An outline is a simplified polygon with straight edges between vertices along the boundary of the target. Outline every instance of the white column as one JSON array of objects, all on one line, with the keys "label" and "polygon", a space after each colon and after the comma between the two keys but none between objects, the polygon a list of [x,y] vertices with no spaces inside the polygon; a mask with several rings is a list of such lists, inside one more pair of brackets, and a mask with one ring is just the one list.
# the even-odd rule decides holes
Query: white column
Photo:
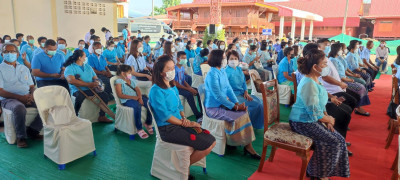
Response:
[{"label": "white column", "polygon": [[279,34],[279,39],[282,39],[284,30],[284,16],[281,16],[280,19]]},{"label": "white column", "polygon": [[295,33],[296,25],[296,21],[295,17],[292,17],[291,32],[291,39],[295,39]]},{"label": "white column", "polygon": [[305,19],[302,19],[301,32],[300,40],[304,40],[305,30]]},{"label": "white column", "polygon": [[311,20],[310,23],[309,38],[309,40],[312,40],[313,32],[313,20]]}]

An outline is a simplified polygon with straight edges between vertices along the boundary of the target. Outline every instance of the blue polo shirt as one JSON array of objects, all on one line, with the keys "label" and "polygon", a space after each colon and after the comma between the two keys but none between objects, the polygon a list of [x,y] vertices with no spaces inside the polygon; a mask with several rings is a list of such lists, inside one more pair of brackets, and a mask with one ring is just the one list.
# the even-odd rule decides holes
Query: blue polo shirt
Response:
[{"label": "blue polo shirt", "polygon": [[42,52],[44,52],[44,50],[42,48],[38,48],[34,50],[33,53],[33,57],[38,54]]},{"label": "blue polo shirt", "polygon": [[21,54],[26,53],[27,57],[29,57],[30,61],[31,59],[32,61],[34,54],[33,52],[38,48],[36,46],[32,46],[32,47],[28,44],[24,45],[21,49]]},{"label": "blue polo shirt", "polygon": [[286,72],[287,72],[290,77],[293,71],[294,73],[293,68],[293,60],[290,61],[290,64],[289,62],[287,58],[288,57],[284,57],[279,64],[278,71],[278,77],[277,79],[279,83],[284,83],[282,82],[289,81],[284,77],[283,73]]},{"label": "blue polo shirt", "polygon": [[177,66],[175,66],[175,81],[184,86],[185,78],[185,73],[184,75],[185,71],[184,66],[180,66],[182,67],[180,68]]},{"label": "blue polo shirt", "polygon": [[73,52],[67,49],[65,54],[63,51],[59,50],[57,50],[57,53],[60,53],[64,58],[66,60],[71,56],[73,55]]},{"label": "blue polo shirt", "polygon": [[[60,73],[64,63],[65,62],[64,57],[64,56],[58,53],[57,53],[53,56],[50,58],[45,52],[41,52],[43,53],[40,53],[35,56],[34,57],[31,64],[31,68],[34,69],[38,69],[42,72],[49,74],[58,73]],[[46,78],[36,77],[37,82],[38,81],[43,80],[54,80],[57,78]]]},{"label": "blue polo shirt", "polygon": [[[66,77],[70,76],[74,76],[78,74],[80,75],[80,79],[85,82],[88,83],[93,82],[93,78],[97,76],[91,66],[86,63],[81,66],[80,66],[75,63],[72,64],[68,66],[67,66],[64,72],[64,76]],[[79,90],[74,85],[70,84],[69,84],[70,89],[72,94]],[[86,87],[79,87],[84,91],[89,89]]]},{"label": "blue polo shirt", "polygon": [[[4,62],[3,61],[0,65],[0,88],[8,92],[19,95],[24,95],[29,94],[30,86],[33,85],[33,81],[29,70],[26,66],[22,65],[17,62],[15,67]],[[0,100],[2,100],[6,98],[4,98],[0,96]]]},{"label": "blue polo shirt", "polygon": [[[88,58],[90,54],[89,51],[85,48],[83,48],[82,50],[82,52],[83,50]],[[78,48],[76,48],[75,51],[77,50],[81,50]]]},{"label": "blue polo shirt", "polygon": [[111,52],[109,49],[104,50],[103,54],[102,54],[106,59],[108,61],[112,63],[116,63],[117,61],[116,57],[117,55],[115,47]]},{"label": "blue polo shirt", "polygon": [[98,71],[105,71],[106,69],[107,63],[103,55],[98,56],[94,54],[91,54],[88,58],[88,64],[93,68]]},{"label": "blue polo shirt", "polygon": [[151,48],[150,45],[145,42],[143,42],[143,53],[147,53],[147,56],[145,56],[145,59],[146,61],[149,56],[151,52]]},{"label": "blue polo shirt", "polygon": [[28,44],[27,41],[22,41],[20,45],[20,50],[22,50],[22,47],[27,44]]}]

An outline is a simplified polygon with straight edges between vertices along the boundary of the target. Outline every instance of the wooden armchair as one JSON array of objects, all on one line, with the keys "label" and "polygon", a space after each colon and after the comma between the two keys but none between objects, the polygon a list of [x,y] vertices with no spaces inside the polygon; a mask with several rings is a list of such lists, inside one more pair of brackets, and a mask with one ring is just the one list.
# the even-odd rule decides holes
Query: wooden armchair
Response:
[{"label": "wooden armchair", "polygon": [[[399,157],[400,140],[400,137],[398,140],[399,143],[397,147],[397,151],[395,159],[392,165],[391,170],[394,170],[392,174],[391,180],[396,180],[400,179],[400,173],[398,167],[399,169],[399,162],[400,164]],[[396,115],[398,120],[400,119],[400,106],[396,108]]]},{"label": "wooden armchair", "polygon": [[279,102],[279,97],[277,85],[277,80],[275,79],[273,80],[256,84],[261,92],[262,93],[264,109],[264,138],[263,149],[259,166],[258,171],[261,172],[264,164],[267,148],[268,145],[272,146],[272,150],[268,161],[272,162],[277,148],[285,149],[294,152],[301,157],[302,161],[302,165],[300,173],[300,180],[302,180],[305,178],[306,170],[310,157],[310,151],[312,143],[312,139],[302,135],[296,133],[291,130],[289,123],[280,123]]},{"label": "wooden armchair", "polygon": [[[399,90],[398,79],[395,75],[397,71],[396,68],[392,68],[392,74],[393,72],[392,79],[392,98],[391,102],[396,103],[394,104],[399,104]],[[393,139],[393,137],[397,130],[399,126],[398,120],[390,118],[389,121],[389,133],[386,139],[386,142],[385,149],[389,148],[390,145]]]},{"label": "wooden armchair", "polygon": [[293,72],[291,75],[291,77],[295,80],[293,81],[294,89],[294,104],[296,102],[297,94],[297,85],[298,87],[296,76],[296,72]]}]

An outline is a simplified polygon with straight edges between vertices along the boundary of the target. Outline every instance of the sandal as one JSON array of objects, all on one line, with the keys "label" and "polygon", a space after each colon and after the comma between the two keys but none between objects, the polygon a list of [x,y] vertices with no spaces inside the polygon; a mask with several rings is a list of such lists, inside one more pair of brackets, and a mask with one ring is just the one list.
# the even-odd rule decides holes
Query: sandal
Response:
[{"label": "sandal", "polygon": [[363,113],[360,112],[355,110],[355,112],[354,110],[355,114],[361,115],[364,116],[370,116],[370,113],[369,112]]},{"label": "sandal", "polygon": [[143,130],[139,130],[138,132],[138,136],[139,135],[141,139],[145,139],[149,137],[147,133],[142,129]]},{"label": "sandal", "polygon": [[150,135],[153,135],[154,133],[152,125],[145,125],[145,126],[147,130]]}]

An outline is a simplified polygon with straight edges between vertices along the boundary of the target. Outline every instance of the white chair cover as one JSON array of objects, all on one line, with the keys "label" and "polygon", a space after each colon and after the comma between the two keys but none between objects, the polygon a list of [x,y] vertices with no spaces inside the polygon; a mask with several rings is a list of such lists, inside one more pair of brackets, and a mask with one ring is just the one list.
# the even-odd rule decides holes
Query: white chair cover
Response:
[{"label": "white chair cover", "polygon": [[[86,119],[93,123],[98,122],[100,107],[95,104],[91,101],[85,98],[81,105],[81,107],[78,113],[78,117],[83,118],[81,119]],[[73,104],[75,103],[75,96],[71,95],[71,99]],[[96,99],[96,101],[100,101],[98,100]]]},{"label": "white chair cover", "polygon": [[[181,95],[179,95],[180,100],[182,105],[184,108],[184,113],[186,117],[189,117],[195,114],[193,112],[191,109],[191,108],[188,103],[185,97]],[[196,102],[196,98],[194,98],[195,100]]]},{"label": "white chair cover", "polygon": [[[34,96],[38,110],[44,126],[44,154],[53,161],[59,164],[65,164],[81,157],[95,150],[91,121],[76,117],[72,103],[68,93],[66,89],[60,86],[47,86],[38,89],[34,92]],[[69,116],[70,120],[62,120]]]},{"label": "white chair cover", "polygon": [[[2,121],[4,121],[4,133],[6,137],[7,142],[10,144],[15,144],[17,139],[15,131],[14,124],[12,121],[12,118],[13,114],[11,110],[5,109],[3,107],[2,111],[3,110],[1,118]],[[26,121],[25,123],[26,127],[30,126],[30,125],[35,119],[38,114],[38,110],[35,108],[30,107],[32,108],[26,108],[27,113],[26,116]]]},{"label": "white chair cover", "polygon": [[190,58],[189,60],[191,68],[190,67],[191,72],[192,82],[192,87],[198,88],[200,85],[204,83],[203,77],[194,73],[193,68],[193,66],[194,58]]},{"label": "white chair cover", "polygon": [[211,68],[208,64],[201,64],[200,66],[203,76],[203,82],[205,79],[207,74]]},{"label": "white chair cover", "polygon": [[[117,95],[115,87],[115,82],[118,78],[119,77],[115,76],[110,79],[110,83],[115,100],[116,104],[116,111],[115,128],[130,135],[133,135],[137,133],[137,129],[134,122],[134,109],[130,107],[127,107],[121,104],[120,99]],[[141,116],[141,121],[144,123],[147,117],[147,112],[145,107],[142,107]]]},{"label": "white chair cover", "polygon": [[[153,118],[153,124],[155,128],[156,134],[156,143],[153,158],[151,170],[151,175],[163,180],[184,180],[188,179],[190,162],[190,156],[194,150],[192,147],[170,143],[162,141],[159,134],[158,127],[154,118],[154,115],[152,109],[153,108],[149,108]],[[193,164],[193,166],[198,166],[202,167],[205,172],[206,164],[206,158],[203,159]],[[152,106],[148,102],[149,107]]]},{"label": "white chair cover", "polygon": [[150,81],[137,81],[137,85],[139,88],[143,96],[144,95],[149,95],[150,90],[152,86],[152,82]]},{"label": "white chair cover", "polygon": [[[279,85],[278,83],[279,99],[280,104],[286,104],[284,105],[290,104],[290,102],[291,90],[289,86],[285,85]],[[251,79],[251,87],[252,88],[251,95],[254,95],[262,99],[262,94],[257,92],[255,86],[253,79]],[[256,70],[250,70],[249,73],[251,78],[253,73],[259,80],[261,78]]]}]

